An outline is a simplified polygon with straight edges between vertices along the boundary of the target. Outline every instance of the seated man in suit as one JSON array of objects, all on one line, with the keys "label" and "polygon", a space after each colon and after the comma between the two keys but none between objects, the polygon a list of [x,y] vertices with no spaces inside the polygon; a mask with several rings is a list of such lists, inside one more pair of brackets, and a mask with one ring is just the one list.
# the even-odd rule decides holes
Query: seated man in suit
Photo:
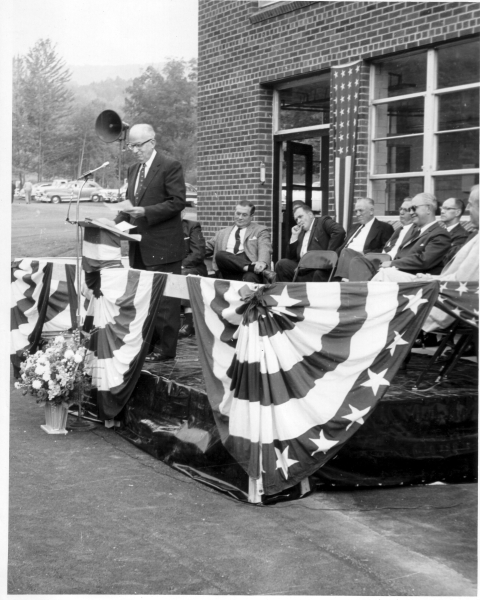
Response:
[{"label": "seated man in suit", "polygon": [[[293,227],[286,258],[279,260],[274,268],[277,275],[277,281],[288,282],[293,280],[294,273],[302,256],[308,251],[315,250],[330,250],[335,251],[344,242],[345,232],[341,226],[328,216],[316,218],[311,208],[303,202],[296,202],[292,213],[297,224]],[[327,281],[329,276],[329,270],[321,269],[301,270],[298,276],[297,281]]]},{"label": "seated man in suit", "polygon": [[[184,211],[182,214],[182,224],[184,236],[185,248],[185,256],[182,262],[181,275],[197,275],[207,277],[208,272],[204,262],[206,247],[205,241],[200,223],[196,221],[188,220],[184,218]],[[179,331],[179,338],[190,337],[194,335],[195,331],[193,323],[193,319],[191,305],[189,300],[182,300],[181,303],[184,309],[184,322]]]},{"label": "seated man in suit", "polygon": [[444,254],[451,249],[451,240],[450,235],[443,226],[436,222],[435,214],[437,207],[437,202],[434,196],[428,193],[420,193],[414,197],[410,208],[413,218],[414,226],[401,245],[394,259],[382,263],[378,272],[372,280],[377,281],[403,281],[403,273],[411,274],[424,273],[439,274],[442,270]]},{"label": "seated man in suit", "polygon": [[272,249],[270,234],[266,226],[252,222],[256,207],[249,201],[242,200],[238,203],[235,210],[234,218],[235,224],[221,230],[212,238],[208,240],[206,246],[207,250],[206,257],[213,256],[212,266],[221,278],[232,280],[241,280],[256,283],[263,283],[264,277],[268,280],[273,274],[269,271]]},{"label": "seated man in suit", "polygon": [[345,242],[338,251],[339,256],[339,260],[335,275],[337,279],[348,279],[350,262],[354,256],[358,256],[364,254],[381,252],[387,242],[394,233],[393,227],[388,223],[383,222],[377,219],[374,214],[375,209],[373,200],[369,198],[356,200],[354,210],[358,223],[354,224],[348,231]]},{"label": "seated man in suit", "polygon": [[[412,204],[412,198],[406,197],[403,201],[399,211],[399,220],[401,226],[396,229],[391,237],[386,243],[381,254],[388,254],[391,260],[393,260],[404,240],[413,226],[413,217],[409,209]],[[353,256],[350,263],[348,280],[353,281],[369,281],[377,272],[380,264],[380,260],[370,260],[364,255]]]},{"label": "seated man in suit", "polygon": [[449,252],[444,256],[443,263],[445,265],[455,256],[460,248],[464,245],[468,238],[469,234],[460,223],[460,219],[465,210],[465,205],[463,201],[452,197],[444,201],[440,209],[440,219],[447,230],[450,233],[452,246]]}]

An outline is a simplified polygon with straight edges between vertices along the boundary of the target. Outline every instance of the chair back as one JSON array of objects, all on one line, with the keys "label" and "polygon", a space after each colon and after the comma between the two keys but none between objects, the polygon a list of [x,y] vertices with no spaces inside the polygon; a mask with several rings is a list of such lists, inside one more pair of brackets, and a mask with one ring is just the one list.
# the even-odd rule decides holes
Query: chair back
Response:
[{"label": "chair back", "polygon": [[331,272],[328,281],[331,280],[338,258],[336,252],[332,251],[323,251],[313,250],[307,252],[301,257],[294,274],[293,281],[296,281],[298,274],[301,269],[314,269],[331,270]]}]

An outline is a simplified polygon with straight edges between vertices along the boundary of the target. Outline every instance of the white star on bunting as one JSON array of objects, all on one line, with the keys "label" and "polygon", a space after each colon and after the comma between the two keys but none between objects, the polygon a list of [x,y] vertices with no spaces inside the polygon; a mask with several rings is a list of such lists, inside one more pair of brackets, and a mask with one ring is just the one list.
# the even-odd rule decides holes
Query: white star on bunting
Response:
[{"label": "white star on bunting", "polygon": [[282,454],[279,449],[275,448],[275,452],[277,456],[276,469],[281,469],[284,475],[285,479],[288,479],[288,470],[289,466],[299,462],[299,461],[288,458],[288,454],[289,448],[287,445]]},{"label": "white star on bunting", "polygon": [[390,350],[391,355],[393,356],[397,346],[400,345],[406,345],[409,343],[403,339],[401,334],[400,334],[396,331],[394,331],[395,335],[395,337],[392,343],[386,348]]},{"label": "white star on bunting", "polygon": [[279,305],[275,307],[271,307],[272,311],[290,315],[295,316],[293,312],[286,310],[287,308],[295,305],[301,303],[301,300],[294,299],[288,295],[287,285],[285,285],[280,295],[269,294]]},{"label": "white star on bunting", "polygon": [[384,376],[388,370],[387,368],[379,373],[375,373],[368,368],[368,374],[370,378],[369,380],[361,384],[363,386],[372,388],[374,394],[377,395],[379,387],[383,385],[389,386],[390,382],[384,378]]},{"label": "white star on bunting", "polygon": [[439,292],[441,293],[446,289],[448,288],[448,284],[447,283],[443,283],[440,285]]},{"label": "white star on bunting", "polygon": [[351,409],[351,413],[342,417],[352,422],[346,427],[346,431],[356,422],[364,425],[364,420],[363,418],[369,411],[371,407],[367,407],[366,409],[360,410],[356,408],[349,404],[349,408]]},{"label": "white star on bunting", "polygon": [[404,308],[402,312],[408,309],[412,310],[412,311],[416,316],[418,308],[421,304],[429,302],[427,300],[422,298],[422,294],[423,290],[421,289],[414,295],[404,295],[403,297],[408,298],[408,305]]},{"label": "white star on bunting", "polygon": [[332,440],[327,440],[324,434],[322,429],[320,435],[318,439],[309,438],[313,443],[317,445],[317,449],[311,454],[312,456],[318,452],[322,452],[326,453],[334,446],[339,442]]},{"label": "white star on bunting", "polygon": [[459,293],[460,297],[464,292],[468,292],[468,288],[466,283],[464,282],[460,282],[459,284],[459,288],[456,290],[455,291]]}]

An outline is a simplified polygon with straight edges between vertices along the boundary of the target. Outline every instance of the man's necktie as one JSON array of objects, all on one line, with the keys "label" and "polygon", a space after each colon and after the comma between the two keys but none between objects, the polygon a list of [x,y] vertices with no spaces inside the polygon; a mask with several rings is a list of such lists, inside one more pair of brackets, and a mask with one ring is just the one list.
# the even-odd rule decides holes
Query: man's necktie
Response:
[{"label": "man's necktie", "polygon": [[348,247],[355,238],[364,227],[366,225],[362,224],[356,231],[348,241],[345,247]]},{"label": "man's necktie", "polygon": [[237,228],[236,232],[235,233],[235,237],[234,254],[238,254],[240,247],[241,240],[240,239],[240,228]]},{"label": "man's necktie", "polygon": [[138,201],[140,192],[145,178],[145,163],[142,163],[139,176],[138,183],[135,194],[135,205],[138,205]]}]

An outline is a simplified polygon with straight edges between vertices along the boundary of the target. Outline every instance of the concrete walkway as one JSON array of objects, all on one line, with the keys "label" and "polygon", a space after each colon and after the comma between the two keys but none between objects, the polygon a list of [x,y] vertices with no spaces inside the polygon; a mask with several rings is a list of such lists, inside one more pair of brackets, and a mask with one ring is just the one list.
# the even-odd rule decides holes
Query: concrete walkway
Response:
[{"label": "concrete walkway", "polygon": [[31,399],[11,388],[9,549],[8,594],[175,594],[433,596],[476,596],[476,546],[477,486],[473,484],[398,488],[345,492],[319,492],[298,501],[265,507],[242,504],[191,480],[137,449],[111,430],[101,426],[90,432],[71,432],[65,436],[46,434],[39,426],[44,423],[43,410]]}]

